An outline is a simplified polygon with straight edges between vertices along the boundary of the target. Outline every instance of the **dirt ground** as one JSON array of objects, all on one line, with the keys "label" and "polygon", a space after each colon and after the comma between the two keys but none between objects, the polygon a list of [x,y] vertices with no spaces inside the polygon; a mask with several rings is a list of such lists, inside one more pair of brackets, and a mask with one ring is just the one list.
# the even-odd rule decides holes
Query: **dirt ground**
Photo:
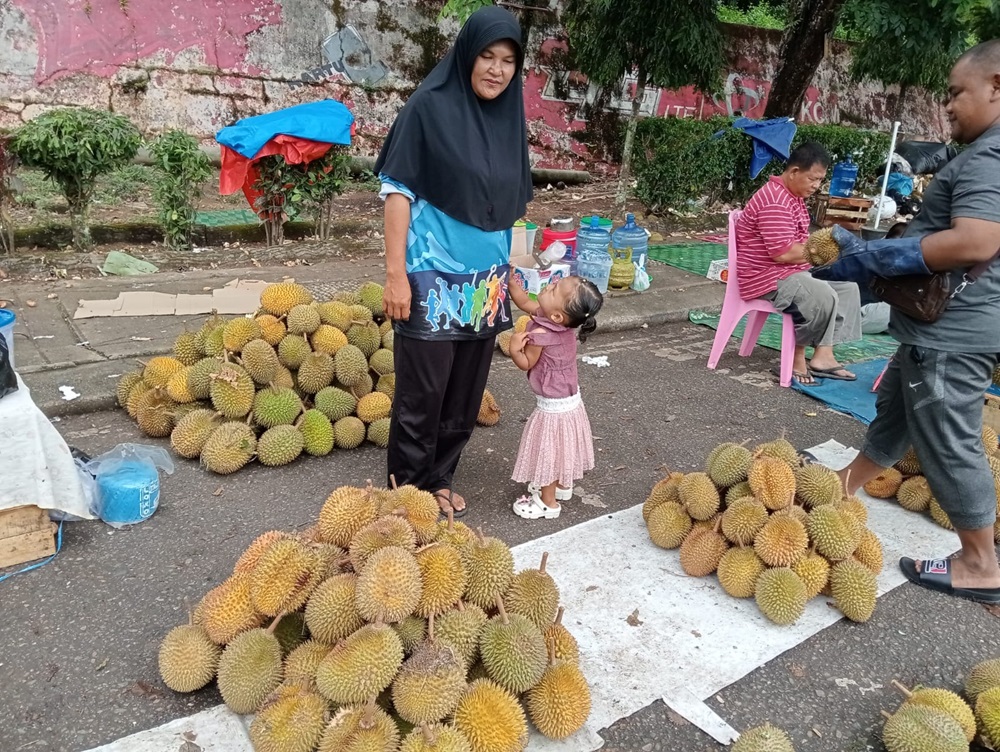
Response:
[{"label": "dirt ground", "polygon": [[[346,192],[337,199],[334,237],[327,241],[310,238],[287,240],[283,246],[268,248],[265,243],[246,239],[226,241],[196,240],[194,249],[181,252],[169,249],[155,240],[98,244],[86,252],[35,245],[18,247],[12,257],[0,258],[0,279],[40,280],[58,278],[85,278],[101,276],[100,267],[109,252],[116,249],[153,264],[167,272],[218,268],[309,264],[332,258],[368,258],[383,254],[381,225],[382,205],[376,194],[377,183],[369,176],[353,181]],[[91,211],[91,226],[144,224],[151,225],[157,221],[149,167],[131,166],[99,181]],[[525,216],[543,228],[553,216],[609,216],[613,210],[617,182],[599,181],[580,185],[538,185]],[[20,189],[12,214],[16,228],[68,226],[66,204],[53,185],[37,171],[23,171]],[[690,217],[646,215],[646,208],[633,199],[626,206],[655,235],[653,241],[668,242],[718,230],[724,226],[724,214],[708,214]],[[249,207],[242,193],[225,196],[219,195],[217,173],[204,184],[198,211],[245,209]]]}]

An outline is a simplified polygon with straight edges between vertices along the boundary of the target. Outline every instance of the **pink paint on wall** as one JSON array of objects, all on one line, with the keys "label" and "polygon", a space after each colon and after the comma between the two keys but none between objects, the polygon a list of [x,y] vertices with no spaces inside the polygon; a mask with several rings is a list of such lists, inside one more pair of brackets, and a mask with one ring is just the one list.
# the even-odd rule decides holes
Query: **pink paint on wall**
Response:
[{"label": "pink paint on wall", "polygon": [[276,0],[128,0],[123,8],[120,0],[11,0],[24,13],[37,32],[39,52],[35,80],[39,85],[80,71],[104,77],[113,75],[118,67],[164,51],[170,62],[181,51],[195,47],[203,53],[206,64],[222,69],[253,73],[258,72],[246,63],[247,35],[262,27],[281,23],[281,7]]}]

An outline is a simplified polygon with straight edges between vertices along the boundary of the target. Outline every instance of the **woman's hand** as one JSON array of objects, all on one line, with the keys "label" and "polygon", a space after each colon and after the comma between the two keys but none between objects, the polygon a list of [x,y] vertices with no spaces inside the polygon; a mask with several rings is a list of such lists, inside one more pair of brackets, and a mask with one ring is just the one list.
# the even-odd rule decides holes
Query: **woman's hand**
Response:
[{"label": "woman's hand", "polygon": [[409,319],[412,294],[409,282],[405,275],[401,278],[393,276],[387,276],[386,283],[384,287],[383,305],[386,316],[392,320],[405,321]]}]

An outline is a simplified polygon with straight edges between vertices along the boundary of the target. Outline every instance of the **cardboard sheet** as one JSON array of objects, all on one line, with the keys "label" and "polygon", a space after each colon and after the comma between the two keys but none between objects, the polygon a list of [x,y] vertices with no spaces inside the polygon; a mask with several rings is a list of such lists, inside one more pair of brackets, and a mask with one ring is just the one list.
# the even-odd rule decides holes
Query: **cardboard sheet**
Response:
[{"label": "cardboard sheet", "polygon": [[80,300],[73,318],[78,319],[105,317],[167,316],[187,316],[207,314],[215,310],[221,315],[244,315],[258,310],[261,291],[270,283],[260,280],[247,280],[235,279],[222,287],[203,294],[170,294],[151,291],[132,291],[120,293],[115,300]]}]

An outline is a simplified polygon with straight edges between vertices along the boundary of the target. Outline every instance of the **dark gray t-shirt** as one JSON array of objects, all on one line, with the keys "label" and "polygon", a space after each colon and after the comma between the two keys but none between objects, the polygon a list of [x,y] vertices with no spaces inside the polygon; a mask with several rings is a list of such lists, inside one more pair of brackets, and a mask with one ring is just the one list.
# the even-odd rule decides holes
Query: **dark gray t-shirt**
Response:
[{"label": "dark gray t-shirt", "polygon": [[[956,218],[972,218],[1000,223],[1000,126],[994,126],[982,135],[937,174],[924,194],[922,210],[909,225],[906,236],[921,236],[949,229]],[[920,322],[892,309],[889,332],[901,343],[950,352],[985,353],[1000,352],[1000,260],[996,260],[976,283],[968,286],[952,300],[942,316],[934,323]],[[952,290],[961,281],[962,275],[968,268],[951,271]]]}]

